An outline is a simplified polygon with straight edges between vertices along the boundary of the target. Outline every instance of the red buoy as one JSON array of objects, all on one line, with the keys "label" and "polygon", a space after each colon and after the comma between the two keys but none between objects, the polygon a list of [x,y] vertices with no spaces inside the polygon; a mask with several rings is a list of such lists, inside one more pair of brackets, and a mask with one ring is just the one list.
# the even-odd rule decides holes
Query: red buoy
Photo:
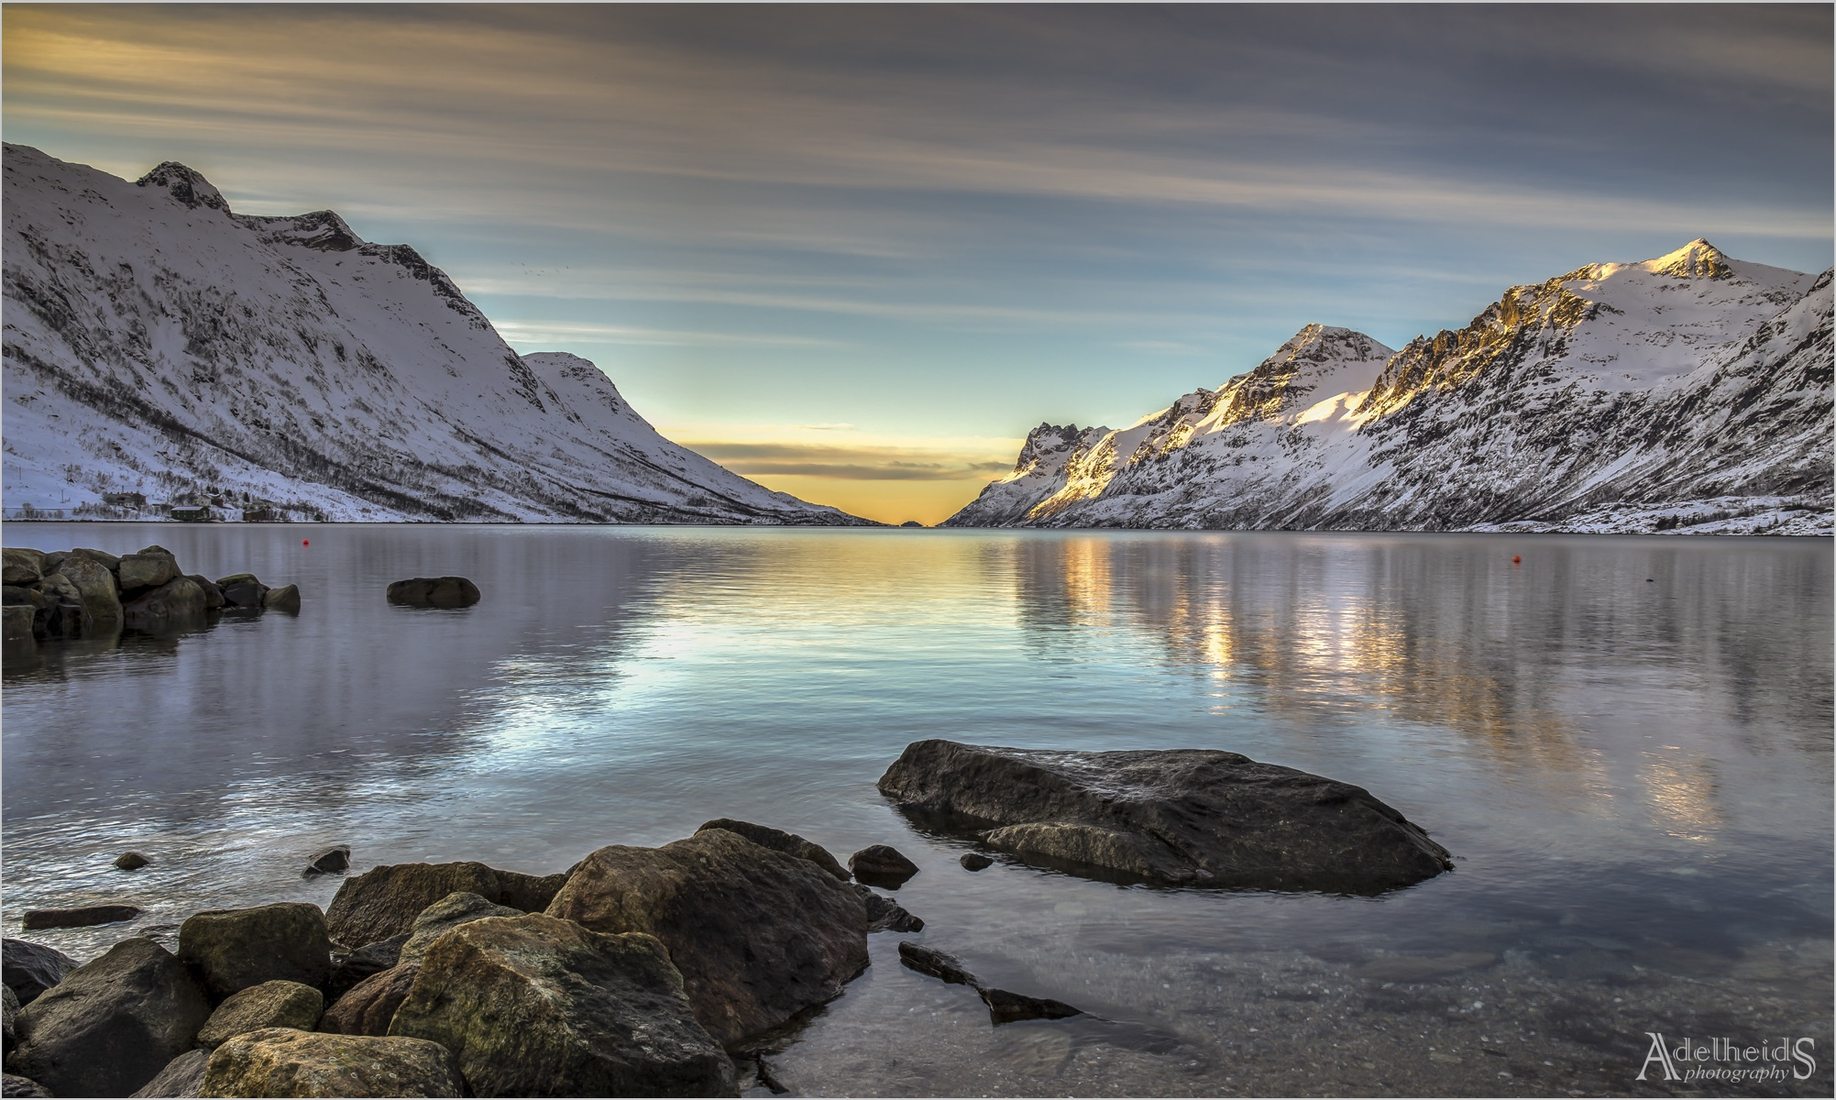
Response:
[{"label": "red buoy", "polygon": [[302,546],[310,546],[310,539],[302,539]]},{"label": "red buoy", "polygon": [[1521,564],[1521,556],[1515,555],[1511,559],[1513,564]]}]

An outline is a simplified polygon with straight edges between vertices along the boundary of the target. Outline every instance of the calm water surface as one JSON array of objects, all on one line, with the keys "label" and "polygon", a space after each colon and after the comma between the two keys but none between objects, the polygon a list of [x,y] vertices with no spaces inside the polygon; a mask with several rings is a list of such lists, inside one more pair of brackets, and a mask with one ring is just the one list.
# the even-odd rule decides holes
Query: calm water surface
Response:
[{"label": "calm water surface", "polygon": [[[296,898],[326,904],[338,883],[300,879],[301,856],[323,843],[350,842],[356,864],[473,859],[534,873],[563,869],[598,845],[674,840],[715,815],[747,818],[803,833],[841,854],[889,841],[923,866],[899,900],[929,923],[921,936],[1006,987],[1071,1001],[1099,1018],[992,1028],[974,995],[900,968],[894,936],[874,936],[872,967],[775,1057],[778,1076],[804,1094],[1657,1093],[1676,1086],[1634,1081],[1654,1033],[1753,1040],[1813,1036],[1818,1073],[1743,1091],[1827,1095],[1831,1089],[1832,791],[1832,554],[1827,540],[789,530],[59,525],[10,526],[8,544],[128,551],[157,540],[190,571],[299,583],[305,608],[168,639],[70,647],[6,668],[3,708],[4,921],[34,906],[120,899],[148,910],[136,925],[33,935],[86,959],[131,930],[166,937],[193,910]],[[930,737],[1070,749],[1216,747],[1362,784],[1424,826],[1457,856],[1456,872],[1380,899],[1120,888],[1003,864],[974,875],[956,866],[959,843],[918,834],[875,792],[874,781],[908,741]],[[381,593],[391,579],[444,572],[472,576],[486,598],[453,613],[390,608]],[[131,876],[108,865],[130,846],[155,862]]]}]

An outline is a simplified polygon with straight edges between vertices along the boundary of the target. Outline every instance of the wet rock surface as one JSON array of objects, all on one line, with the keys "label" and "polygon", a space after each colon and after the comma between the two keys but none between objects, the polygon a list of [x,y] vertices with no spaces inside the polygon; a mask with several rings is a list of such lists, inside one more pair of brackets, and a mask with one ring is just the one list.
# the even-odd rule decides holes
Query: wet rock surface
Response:
[{"label": "wet rock surface", "polygon": [[239,909],[200,912],[185,920],[179,931],[179,956],[196,971],[213,997],[220,999],[255,985],[276,980],[296,982],[316,988],[324,984],[331,972],[331,948],[323,913],[314,905],[295,902]]},{"label": "wet rock surface", "polygon": [[76,960],[54,948],[24,940],[6,938],[0,945],[0,982],[15,994],[22,1006],[29,1003],[47,989],[55,985],[78,966]]},{"label": "wet rock surface", "polygon": [[696,832],[719,828],[736,833],[759,845],[809,860],[841,881],[848,881],[850,874],[831,853],[821,846],[799,835],[770,827],[726,818],[707,821]]},{"label": "wet rock surface", "polygon": [[137,906],[123,904],[101,904],[78,907],[28,910],[22,916],[22,929],[33,930],[82,927],[133,920],[142,913]]},{"label": "wet rock surface", "polygon": [[468,607],[480,602],[481,594],[476,585],[466,577],[444,576],[435,578],[413,578],[394,582],[387,587],[386,596],[388,603],[416,607],[450,609]]},{"label": "wet rock surface", "polygon": [[344,945],[368,944],[411,931],[415,919],[429,906],[454,893],[473,893],[491,902],[526,911],[543,909],[566,876],[534,876],[499,870],[474,861],[434,864],[416,863],[379,866],[344,881],[325,914],[331,938]]},{"label": "wet rock surface", "polygon": [[778,1026],[836,996],[867,965],[867,918],[862,901],[851,889],[808,860],[765,848],[727,830],[713,829],[658,848],[612,846],[595,851],[576,867],[546,912],[604,933],[645,932],[663,942],[680,973],[699,1022],[719,1041],[729,1045]]},{"label": "wet rock surface", "polygon": [[314,1097],[458,1097],[464,1093],[451,1053],[436,1043],[411,1038],[350,1036],[271,1028],[239,1036],[218,1047],[208,1060],[201,1090],[203,1096]]},{"label": "wet rock surface", "polygon": [[970,836],[1028,862],[1089,877],[1158,884],[1374,894],[1419,882],[1452,867],[1449,853],[1396,811],[1357,786],[1215,750],[1080,752],[989,747],[935,740],[912,743],[879,781],[879,789],[916,820],[939,831]]},{"label": "wet rock surface", "polygon": [[213,1048],[238,1035],[271,1027],[311,1030],[318,1024],[323,1008],[323,994],[314,987],[291,981],[275,980],[246,988],[224,1000],[209,1017],[197,1035],[198,1046]]},{"label": "wet rock surface", "polygon": [[876,844],[856,852],[849,858],[849,868],[857,882],[884,888],[897,889],[919,872],[918,866],[890,845]]}]

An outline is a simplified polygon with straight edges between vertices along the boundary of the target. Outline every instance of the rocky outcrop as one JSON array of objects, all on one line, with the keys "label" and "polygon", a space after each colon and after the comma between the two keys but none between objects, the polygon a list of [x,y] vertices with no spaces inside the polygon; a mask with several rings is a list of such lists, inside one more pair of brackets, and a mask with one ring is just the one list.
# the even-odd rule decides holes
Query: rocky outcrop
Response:
[{"label": "rocky outcrop", "polygon": [[196,971],[213,997],[222,998],[256,985],[281,979],[318,988],[328,979],[331,969],[331,948],[323,912],[309,903],[278,903],[252,908],[198,912],[182,923],[179,934],[179,956]]},{"label": "rocky outcrop", "polygon": [[361,1037],[272,1028],[241,1035],[218,1047],[208,1061],[200,1093],[207,1097],[459,1097],[464,1088],[451,1053],[437,1043],[405,1037]]},{"label": "rocky outcrop", "polygon": [[535,876],[500,870],[475,861],[449,863],[381,865],[344,881],[325,913],[330,934],[339,944],[354,945],[369,944],[411,931],[415,919],[430,906],[453,893],[472,893],[490,902],[525,911],[543,910],[565,879],[565,875]]},{"label": "rocky outcrop", "polygon": [[466,577],[444,576],[436,578],[415,578],[394,582],[387,587],[386,598],[390,604],[431,608],[459,608],[472,606],[480,600],[481,594],[476,585]]},{"label": "rocky outcrop", "polygon": [[849,881],[850,874],[831,853],[821,846],[799,835],[763,825],[726,818],[719,818],[704,823],[696,832],[712,829],[721,829],[738,834],[756,844],[811,861],[839,880]]},{"label": "rocky outcrop", "polygon": [[323,994],[314,987],[293,981],[275,980],[248,987],[230,996],[219,1005],[199,1031],[196,1042],[201,1046],[211,1049],[238,1035],[271,1027],[311,1030],[318,1024],[323,1008]]},{"label": "rocky outcrop", "polygon": [[1417,883],[1452,867],[1450,854],[1400,813],[1357,786],[1215,750],[1077,752],[989,747],[931,740],[912,743],[879,781],[879,789],[919,822],[940,831],[978,837],[988,846],[1030,862],[1089,877],[1160,884],[1373,894]]},{"label": "rocky outcrop", "polygon": [[134,938],[122,941],[99,958],[75,970],[20,1011],[19,1042],[8,1068],[40,1083],[60,1096],[123,1096],[142,1086],[191,1044],[210,1013],[204,989],[179,959],[150,939]]},{"label": "rocky outcrop", "polygon": [[431,946],[411,994],[396,1013],[389,1033],[432,1040],[453,1051],[469,1088],[478,1096],[715,1096],[735,1093],[733,1065],[721,1047],[696,1020],[678,974],[661,942],[645,934],[600,935],[571,921],[534,914],[478,920],[446,933]]},{"label": "rocky outcrop", "polygon": [[546,912],[603,933],[645,932],[662,941],[681,974],[697,1019],[716,1039],[729,1046],[777,1026],[839,994],[844,984],[868,965],[865,907],[851,889],[810,861],[766,848],[724,829],[711,829],[658,848],[612,846],[596,851],[578,864]]},{"label": "rocky outcrop", "polygon": [[30,1003],[46,990],[54,986],[79,966],[75,960],[53,948],[28,941],[7,938],[0,942],[0,982],[15,994],[22,1006]]},{"label": "rocky outcrop", "polygon": [[[15,564],[10,574],[21,583],[0,586],[0,603],[5,609],[6,643],[17,653],[28,653],[36,642],[89,637],[113,638],[125,629],[160,635],[208,626],[225,607],[260,612],[270,591],[250,574],[238,574],[234,600],[226,596],[220,586],[199,575],[184,575],[172,552],[156,545],[119,557],[86,547],[47,554],[25,548],[7,548]],[[297,612],[298,590],[284,585],[272,602],[276,610]]]}]

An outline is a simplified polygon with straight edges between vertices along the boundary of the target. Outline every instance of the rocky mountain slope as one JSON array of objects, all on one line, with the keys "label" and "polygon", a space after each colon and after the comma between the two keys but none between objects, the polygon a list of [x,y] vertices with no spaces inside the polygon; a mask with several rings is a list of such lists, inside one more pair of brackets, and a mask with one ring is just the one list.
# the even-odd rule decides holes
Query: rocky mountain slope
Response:
[{"label": "rocky mountain slope", "polygon": [[164,163],[135,184],[10,143],[4,150],[4,498],[10,514],[28,504],[82,517],[155,515],[158,502],[215,503],[224,514],[268,504],[273,515],[293,519],[387,520],[849,523],[861,520],[759,486],[658,435],[593,364],[565,353],[517,355],[448,277],[407,246],[369,244],[330,210],[279,218],[236,214],[209,182],[183,165]]},{"label": "rocky mountain slope", "polygon": [[1732,259],[1700,239],[1664,256],[1631,264],[1594,263],[1538,284],[1513,287],[1464,328],[1414,340],[1397,352],[1352,331],[1309,325],[1259,366],[1214,390],[1200,390],[1124,429],[1042,425],[1031,433],[1015,468],[947,522],[954,526],[1014,525],[1274,529],[1640,531],[1832,533],[1832,297],[1830,272],[1814,276]]}]

